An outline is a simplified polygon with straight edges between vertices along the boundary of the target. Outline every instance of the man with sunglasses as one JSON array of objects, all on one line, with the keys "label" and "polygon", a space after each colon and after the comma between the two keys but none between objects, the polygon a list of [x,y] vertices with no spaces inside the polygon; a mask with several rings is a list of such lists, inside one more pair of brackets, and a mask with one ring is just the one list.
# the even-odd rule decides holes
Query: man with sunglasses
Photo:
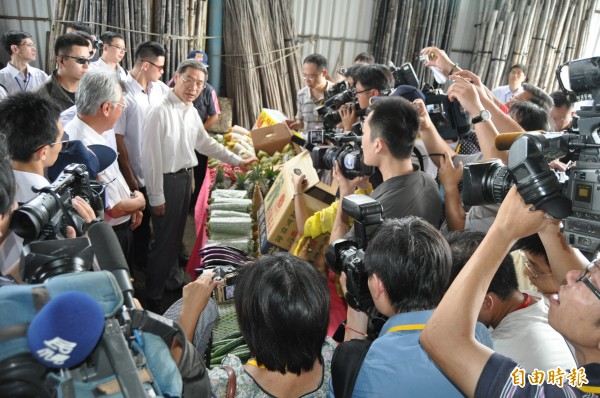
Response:
[{"label": "man with sunglasses", "polygon": [[[466,396],[473,397],[591,397],[600,392],[600,330],[598,324],[600,309],[600,272],[597,261],[592,262],[587,270],[572,270],[564,274],[566,283],[561,286],[558,293],[550,298],[548,323],[571,344],[575,352],[579,368],[567,369],[542,369],[529,375],[515,362],[481,345],[474,340],[472,330],[486,291],[500,263],[518,239],[542,231],[559,221],[548,218],[543,210],[532,210],[530,205],[525,204],[514,186],[503,202],[494,223],[477,249],[450,287],[423,331],[420,340],[423,347],[442,370]],[[579,265],[579,259],[575,257],[565,261],[572,266]]]},{"label": "man with sunglasses", "polygon": [[125,80],[127,74],[125,70],[119,65],[128,50],[125,45],[124,38],[121,34],[114,32],[108,31],[101,34],[101,40],[103,44],[103,49],[101,57],[90,65],[93,68],[97,67],[106,69],[114,72],[120,80]]},{"label": "man with sunglasses", "polygon": [[57,62],[57,68],[52,74],[51,78],[38,88],[38,91],[57,105],[62,112],[75,105],[75,95],[78,89],[79,82],[88,70],[90,61],[90,56],[88,43],[87,39],[76,33],[68,33],[57,38],[55,43],[54,50]]},{"label": "man with sunglasses", "polygon": [[191,103],[197,98],[205,83],[205,68],[199,60],[186,60],[179,65],[174,77],[175,86],[159,103],[151,107],[141,129],[147,134],[142,143],[142,165],[152,216],[153,230],[156,237],[148,258],[146,285],[146,303],[145,307],[155,312],[161,312],[161,300],[166,281],[173,267],[177,267],[177,263],[191,197],[192,169],[198,162],[193,150],[227,163],[245,168],[258,159],[254,158],[243,159],[229,151],[210,137],[204,128],[197,111]]},{"label": "man with sunglasses", "polygon": [[[168,87],[160,81],[165,63],[165,48],[157,42],[147,41],[137,46],[135,53],[135,65],[123,82],[126,88],[124,99],[125,106],[114,128],[119,155],[118,160],[121,171],[129,187],[133,191],[138,190],[143,193],[147,202],[147,196],[141,159],[142,143],[145,134],[142,125],[150,107],[160,102],[169,91]],[[150,209],[148,205],[143,212],[142,224],[134,232],[134,244],[135,262],[138,268],[144,269],[146,265],[150,242]]]},{"label": "man with sunglasses", "polygon": [[12,94],[18,92],[33,91],[47,80],[49,76],[43,71],[28,64],[36,60],[36,47],[32,40],[31,35],[25,32],[14,31],[10,31],[3,34],[1,38],[2,45],[10,56],[10,59],[6,67],[0,70],[0,84],[4,86],[8,94]]}]

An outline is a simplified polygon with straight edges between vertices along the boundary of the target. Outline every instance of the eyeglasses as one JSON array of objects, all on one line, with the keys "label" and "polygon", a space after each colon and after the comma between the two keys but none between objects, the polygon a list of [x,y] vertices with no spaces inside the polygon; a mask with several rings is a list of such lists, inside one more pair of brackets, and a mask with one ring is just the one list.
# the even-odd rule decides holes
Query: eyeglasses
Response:
[{"label": "eyeglasses", "polygon": [[598,260],[595,260],[589,264],[586,269],[581,276],[577,278],[576,282],[583,282],[594,294],[599,300],[600,298],[600,290],[594,286],[590,279],[588,275],[592,276],[591,275],[591,270],[595,265],[596,267],[596,261]]},{"label": "eyeglasses", "polygon": [[366,90],[359,91],[355,91],[354,95],[355,94],[356,95],[370,91],[372,89],[364,89]]},{"label": "eyeglasses", "polygon": [[160,72],[164,71],[164,65],[160,66],[155,64],[152,62],[148,60],[142,60],[142,62],[147,62],[152,65],[156,67]]},{"label": "eyeglasses", "polygon": [[50,147],[61,144],[67,146],[69,142],[69,140],[64,140],[62,141],[54,142],[46,144],[41,145],[31,152],[34,153],[43,148],[46,146],[50,146]]},{"label": "eyeglasses", "polygon": [[122,52],[126,53],[127,51],[126,47],[122,47],[117,45],[110,44],[108,45],[117,49],[121,52]]},{"label": "eyeglasses", "polygon": [[192,86],[192,85],[198,88],[202,88],[205,86],[205,82],[203,81],[196,81],[189,77],[184,77],[186,76],[181,75],[181,79],[187,87],[188,86]]},{"label": "eyeglasses", "polygon": [[20,45],[35,49],[36,48],[35,44],[31,43],[24,43],[20,44]]},{"label": "eyeglasses", "polygon": [[61,57],[66,58],[70,58],[74,60],[77,63],[82,65],[89,64],[92,62],[92,59],[90,59],[82,57],[76,57],[68,55],[58,55]]},{"label": "eyeglasses", "polygon": [[304,80],[309,80],[313,81],[317,79],[319,75],[317,74],[308,74],[310,75],[303,74],[302,76]]},{"label": "eyeglasses", "polygon": [[124,109],[122,110],[124,110],[129,106],[127,105],[123,102],[116,102],[118,103],[113,103],[120,106]]},{"label": "eyeglasses", "polygon": [[537,274],[534,270],[530,265],[524,252],[520,250],[520,255],[524,264],[526,268],[533,278],[537,280],[538,279],[549,276],[552,276],[552,272],[547,273],[543,274]]}]

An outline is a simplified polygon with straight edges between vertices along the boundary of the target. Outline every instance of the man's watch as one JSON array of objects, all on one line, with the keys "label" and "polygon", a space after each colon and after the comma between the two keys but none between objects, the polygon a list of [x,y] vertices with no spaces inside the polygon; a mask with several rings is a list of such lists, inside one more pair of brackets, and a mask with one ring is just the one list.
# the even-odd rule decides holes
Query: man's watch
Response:
[{"label": "man's watch", "polygon": [[481,111],[479,115],[471,119],[472,124],[476,124],[481,122],[484,121],[489,121],[491,118],[491,114],[487,109],[486,111],[485,109]]}]

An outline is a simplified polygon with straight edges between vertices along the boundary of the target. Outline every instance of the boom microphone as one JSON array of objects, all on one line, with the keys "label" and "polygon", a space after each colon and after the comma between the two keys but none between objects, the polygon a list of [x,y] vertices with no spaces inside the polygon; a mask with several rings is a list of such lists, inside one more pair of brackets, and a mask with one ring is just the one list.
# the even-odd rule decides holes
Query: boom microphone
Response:
[{"label": "boom microphone", "polygon": [[514,132],[510,133],[504,133],[500,134],[495,137],[495,146],[497,150],[504,151],[509,150],[512,145],[521,135],[526,134],[525,132]]},{"label": "boom microphone", "polygon": [[88,231],[88,236],[92,244],[92,248],[96,256],[98,264],[101,270],[109,271],[114,275],[123,294],[124,302],[125,306],[130,309],[135,307],[133,297],[134,290],[130,280],[129,267],[126,260],[116,235],[114,231],[110,225],[104,222],[99,222],[92,225]]},{"label": "boom microphone", "polygon": [[99,303],[89,295],[81,292],[73,291],[60,294],[49,301],[32,320],[27,331],[27,338],[33,356],[40,362],[48,367],[64,369],[75,366],[82,362],[92,353],[101,337],[104,329],[104,313]]}]

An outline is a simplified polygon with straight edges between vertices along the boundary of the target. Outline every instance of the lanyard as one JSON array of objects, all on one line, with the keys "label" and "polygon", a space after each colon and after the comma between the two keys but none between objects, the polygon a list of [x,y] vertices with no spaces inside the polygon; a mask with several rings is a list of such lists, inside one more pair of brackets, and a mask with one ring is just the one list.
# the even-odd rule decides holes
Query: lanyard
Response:
[{"label": "lanyard", "polygon": [[27,76],[24,82],[25,84],[24,88],[19,81],[18,76],[15,76],[14,78],[22,92],[25,92],[31,79],[31,75],[28,71]]},{"label": "lanyard", "polygon": [[425,326],[425,324],[409,324],[405,325],[401,325],[390,328],[386,333],[386,334],[395,332],[400,331],[408,331],[419,330],[423,330]]}]

